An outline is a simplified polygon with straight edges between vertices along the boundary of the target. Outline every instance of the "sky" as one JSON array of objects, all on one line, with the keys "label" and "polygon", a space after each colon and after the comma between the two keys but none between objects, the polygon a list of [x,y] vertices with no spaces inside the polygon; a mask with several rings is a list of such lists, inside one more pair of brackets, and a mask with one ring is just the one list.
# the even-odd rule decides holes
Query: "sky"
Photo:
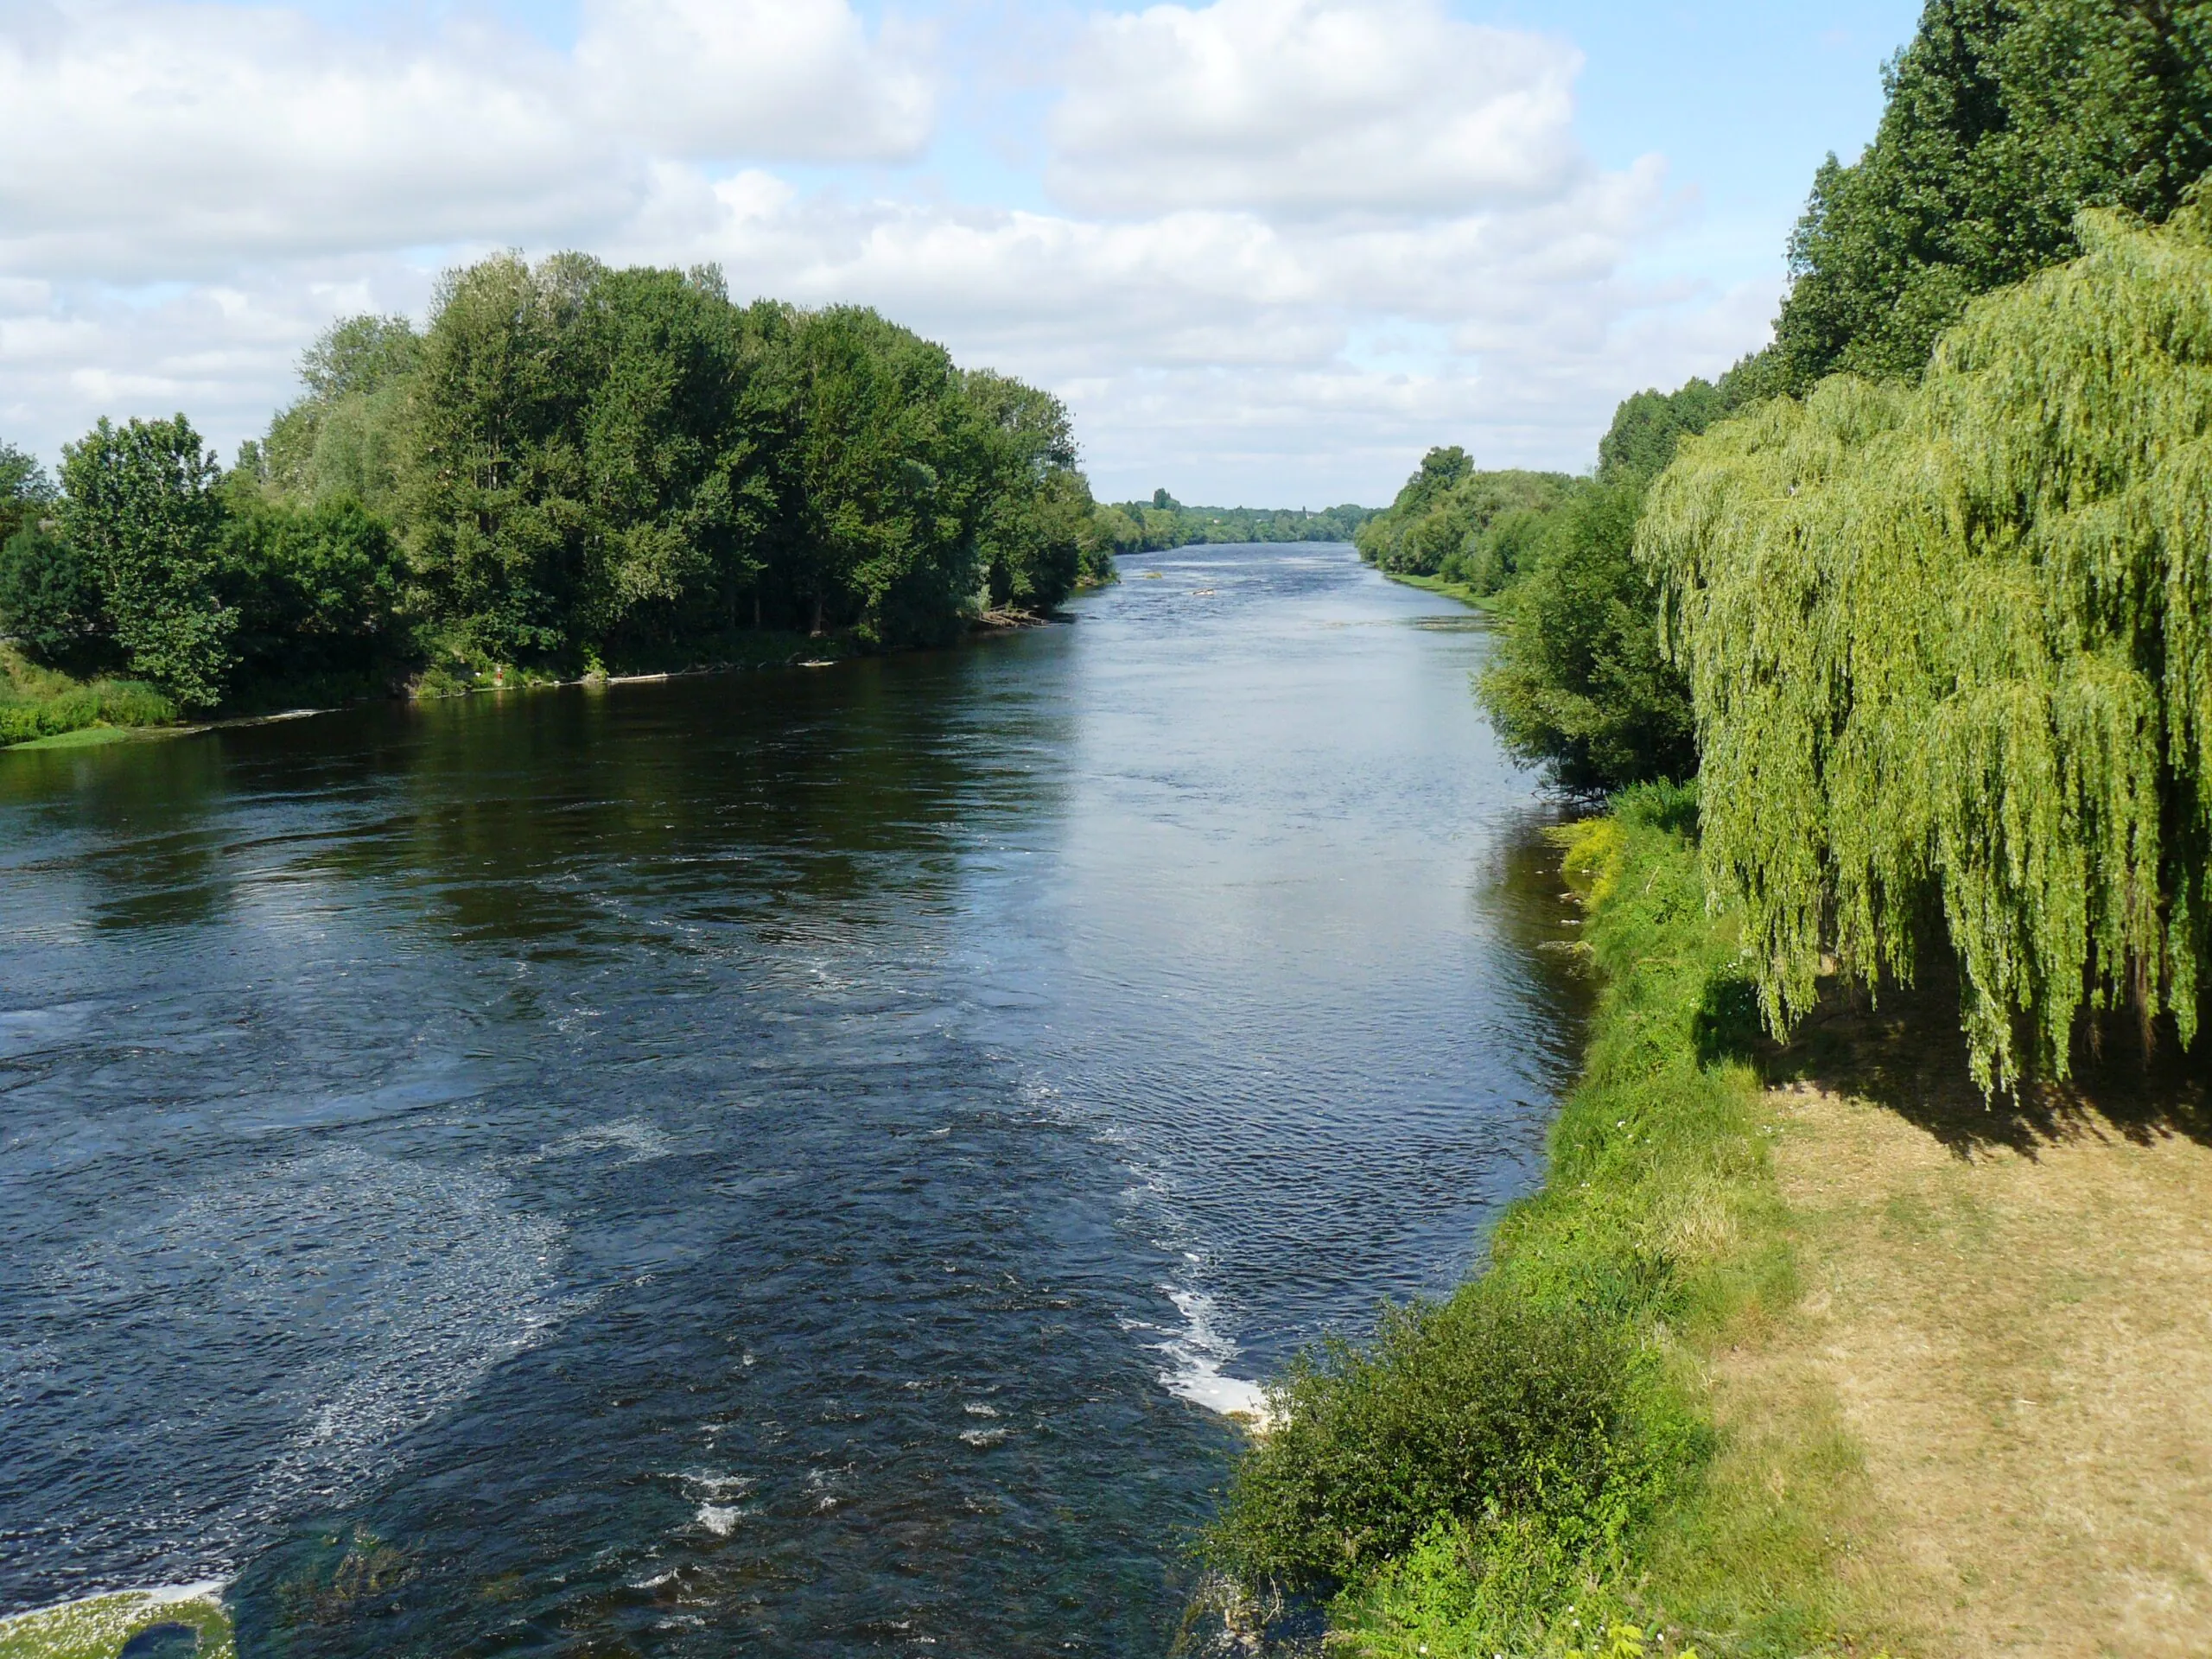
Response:
[{"label": "sky", "polygon": [[368,310],[428,318],[441,272],[498,249],[588,251],[615,264],[719,264],[734,297],[869,304],[948,346],[961,363],[1020,375],[1067,401],[1096,493],[1254,506],[1387,502],[1429,445],[1461,443],[1484,465],[1585,469],[1620,397],[1720,370],[1764,342],[1784,284],[1783,244],[1822,156],[1855,156],[1879,118],[1881,66],[1914,27],[1917,0],[1794,4],[1736,0],[1230,0],[1122,8],[998,0],[494,0],[480,4],[302,0],[283,4],[0,0],[0,436],[51,461],[98,417],[185,414],[226,455],[296,394],[299,353],[334,320]]}]

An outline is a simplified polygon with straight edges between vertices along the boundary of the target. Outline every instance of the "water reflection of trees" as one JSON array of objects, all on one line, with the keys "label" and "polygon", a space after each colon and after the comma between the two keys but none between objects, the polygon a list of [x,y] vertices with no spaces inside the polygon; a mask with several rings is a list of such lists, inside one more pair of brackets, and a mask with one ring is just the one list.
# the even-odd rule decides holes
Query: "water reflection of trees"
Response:
[{"label": "water reflection of trees", "polygon": [[1052,788],[1050,767],[1023,762],[1066,744],[1069,711],[1050,675],[1008,677],[1003,646],[836,666],[367,708],[315,720],[108,748],[16,753],[0,765],[0,806],[25,826],[17,843],[62,848],[96,925],[122,928],[212,920],[234,909],[238,883],[284,876],[333,875],[465,942],[594,944],[620,936],[632,902],[677,924],[744,921],[774,935],[804,929],[825,905],[861,921],[882,906],[906,913],[949,901],[965,837],[987,819],[1022,817]]}]

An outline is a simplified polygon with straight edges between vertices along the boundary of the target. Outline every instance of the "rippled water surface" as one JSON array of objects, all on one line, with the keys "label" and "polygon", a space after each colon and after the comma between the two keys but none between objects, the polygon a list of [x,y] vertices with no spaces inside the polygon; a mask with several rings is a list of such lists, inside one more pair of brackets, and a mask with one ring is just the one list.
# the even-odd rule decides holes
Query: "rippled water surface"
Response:
[{"label": "rippled water surface", "polygon": [[1079,620],[950,652],[827,668],[388,707],[157,743],[0,755],[0,1611],[112,1587],[227,1577],[246,1655],[1164,1653],[1190,1584],[1179,1541],[1208,1514],[1236,1435],[1219,1413],[1306,1339],[1367,1325],[1376,1299],[1446,1287],[1474,1259],[1485,1223],[1533,1179],[1549,1097],[1570,1058],[1573,995],[1538,947],[1559,930],[1529,780],[1501,759],[1468,693],[1487,644],[1464,611],[1378,579],[1342,547],[1189,550],[1125,562],[1122,585],[1075,606]]}]

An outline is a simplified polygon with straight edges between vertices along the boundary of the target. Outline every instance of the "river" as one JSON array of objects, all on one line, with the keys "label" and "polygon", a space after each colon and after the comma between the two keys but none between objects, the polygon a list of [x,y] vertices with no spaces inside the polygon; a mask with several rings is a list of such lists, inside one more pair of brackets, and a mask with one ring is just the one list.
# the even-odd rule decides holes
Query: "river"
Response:
[{"label": "river", "polygon": [[1122,584],[1074,605],[1077,620],[943,652],[805,669],[385,706],[159,741],[0,757],[0,1612],[116,1587],[224,1578],[245,1655],[1162,1654],[1192,1582],[1183,1542],[1211,1511],[1239,1432],[1223,1414],[1306,1341],[1368,1328],[1377,1300],[1446,1288],[1476,1260],[1485,1226],[1536,1178],[1550,1102],[1573,1059],[1579,993],[1542,946],[1563,936],[1533,781],[1501,755],[1469,693],[1487,640],[1469,613],[1379,578],[1342,546],[1195,548],[1123,561]]}]

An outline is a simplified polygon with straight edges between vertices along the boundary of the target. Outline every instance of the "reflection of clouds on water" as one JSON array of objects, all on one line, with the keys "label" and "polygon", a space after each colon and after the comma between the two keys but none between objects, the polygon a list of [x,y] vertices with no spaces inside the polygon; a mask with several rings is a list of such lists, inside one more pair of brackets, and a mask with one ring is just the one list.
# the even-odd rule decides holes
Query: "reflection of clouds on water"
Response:
[{"label": "reflection of clouds on water", "polygon": [[175,1494],[194,1513],[163,1517],[163,1529],[192,1527],[209,1546],[227,1551],[251,1526],[315,1505],[335,1504],[405,1461],[405,1439],[470,1392],[496,1364],[528,1347],[573,1308],[558,1295],[555,1267],[566,1230],[558,1223],[515,1211],[507,1184],[491,1177],[344,1147],[281,1162],[210,1187],[57,1263],[48,1277],[116,1347],[105,1355],[101,1386],[120,1432],[102,1449],[106,1456],[173,1458],[197,1452],[207,1490]]}]

